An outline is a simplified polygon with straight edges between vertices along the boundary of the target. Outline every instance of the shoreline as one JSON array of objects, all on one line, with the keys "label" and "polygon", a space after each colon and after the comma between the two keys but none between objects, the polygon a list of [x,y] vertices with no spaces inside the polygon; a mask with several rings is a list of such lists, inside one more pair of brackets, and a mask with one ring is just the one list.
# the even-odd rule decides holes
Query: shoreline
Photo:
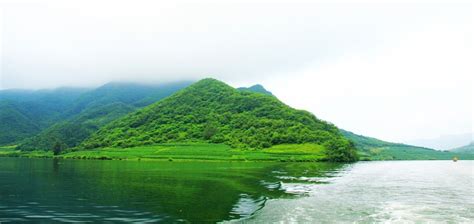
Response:
[{"label": "shoreline", "polygon": [[[161,144],[128,148],[104,148],[89,150],[65,151],[60,154],[55,156],[52,151],[44,151],[40,150],[32,151],[21,151],[16,149],[15,146],[4,147],[0,147],[0,157],[46,158],[70,159],[93,160],[114,160],[137,161],[204,161],[202,162],[217,161],[245,162],[249,161],[264,162],[337,162],[335,161],[330,161],[325,153],[325,148],[320,145],[312,144],[304,144],[278,145],[270,148],[262,149],[237,149],[221,144],[195,143],[167,143]],[[459,154],[449,153],[442,156],[414,156],[409,157],[403,156],[376,157],[374,156],[360,155],[359,161],[391,161],[452,160],[452,156],[457,156],[461,160],[474,160],[474,155],[468,154]]]}]

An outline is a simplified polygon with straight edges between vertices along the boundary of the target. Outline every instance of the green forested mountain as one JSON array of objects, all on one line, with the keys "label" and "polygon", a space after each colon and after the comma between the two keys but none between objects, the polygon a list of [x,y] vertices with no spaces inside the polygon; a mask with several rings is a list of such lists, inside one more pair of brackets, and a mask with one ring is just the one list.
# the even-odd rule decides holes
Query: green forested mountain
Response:
[{"label": "green forested mountain", "polygon": [[[383,141],[378,139],[373,138],[355,134],[351,132],[345,130],[341,130],[342,134],[349,139],[354,143],[362,160],[419,160],[424,159],[428,160],[437,159],[449,159],[459,155],[454,153],[445,151],[439,151],[427,148]],[[462,154],[460,158],[467,159],[474,159],[474,156],[471,156]]]},{"label": "green forested mountain", "polygon": [[471,143],[465,146],[464,146],[450,150],[450,151],[455,153],[459,153],[474,154],[474,142],[471,142]]},{"label": "green forested mountain", "polygon": [[142,107],[153,103],[157,100],[165,97],[191,84],[193,82],[184,81],[182,82],[159,84],[147,84],[127,83],[115,82],[109,83],[98,88],[81,95],[67,111],[70,114],[77,114],[86,109],[106,105],[112,103],[124,103],[124,104],[136,107]]},{"label": "green forested mountain", "polygon": [[114,103],[85,110],[73,118],[65,121],[60,122],[44,130],[36,136],[27,139],[21,142],[17,149],[24,150],[52,150],[56,144],[60,144],[62,149],[73,147],[88,137],[100,127],[108,123],[109,122],[135,110],[134,107],[121,103]]},{"label": "green forested mountain", "polygon": [[266,94],[269,95],[273,95],[270,91],[266,90],[262,85],[258,84],[254,85],[250,87],[242,87],[238,88],[238,90],[245,91],[249,91],[253,92]]},{"label": "green forested mountain", "polygon": [[148,144],[171,142],[199,142],[222,143],[239,148],[264,148],[280,144],[317,143],[325,146],[331,160],[355,160],[355,152],[351,143],[341,135],[338,129],[333,125],[318,119],[309,112],[294,109],[284,104],[274,97],[264,94],[247,91],[239,91],[219,81],[212,79],[204,79],[186,88],[167,98],[106,125],[81,144],[81,148],[120,147],[129,147]]},{"label": "green forested mountain", "polygon": [[35,135],[43,129],[65,118],[63,111],[71,107],[73,101],[77,99],[87,89],[65,88],[60,88],[53,90],[27,91],[23,90],[6,90],[0,91],[0,145],[11,144],[19,141],[25,138]]},{"label": "green forested mountain", "polygon": [[198,142],[221,143],[242,149],[259,149],[284,144],[317,143],[332,153],[329,158],[333,160],[351,160],[355,158],[354,147],[363,160],[421,159],[449,159],[456,155],[463,159],[474,158],[472,144],[447,152],[438,151],[426,148],[388,142],[337,129],[334,125],[319,120],[308,112],[293,109],[281,102],[262,86],[257,85],[235,89],[219,81],[212,79],[206,79],[189,86],[192,82],[182,82],[154,85],[127,83],[110,83],[95,89],[82,89],[64,88],[36,91],[10,90],[0,91],[0,145],[18,144],[18,149],[29,151],[34,150],[51,150],[58,146],[63,150],[70,148],[85,149],[107,147],[128,147],[161,143]]},{"label": "green forested mountain", "polygon": [[30,118],[23,114],[19,108],[11,102],[4,100],[6,101],[0,101],[0,144],[5,144],[9,143],[14,142],[19,139],[28,137],[35,133],[40,132],[40,127]]},{"label": "green forested mountain", "polygon": [[85,88],[75,88],[64,87],[60,88],[41,90],[26,90],[18,89],[0,90],[0,100],[7,100],[15,102],[25,103],[29,103],[36,102],[47,105],[54,108],[65,108],[69,106],[69,103],[71,103],[84,93],[91,89]]},{"label": "green forested mountain", "polygon": [[87,138],[93,133],[106,124],[137,109],[150,104],[172,94],[190,84],[190,82],[180,82],[178,83],[173,83],[153,85],[147,85],[128,83],[110,83],[91,91],[82,94],[71,106],[65,113],[69,114],[70,118],[56,124],[46,129],[34,137],[22,141],[18,148],[22,150],[51,150],[54,146],[59,144],[64,149],[74,147]]}]

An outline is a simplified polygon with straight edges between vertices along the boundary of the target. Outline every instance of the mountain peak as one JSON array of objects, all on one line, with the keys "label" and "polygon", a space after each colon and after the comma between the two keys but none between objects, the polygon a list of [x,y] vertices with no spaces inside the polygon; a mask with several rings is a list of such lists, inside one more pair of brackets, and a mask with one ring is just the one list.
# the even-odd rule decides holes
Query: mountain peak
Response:
[{"label": "mountain peak", "polygon": [[217,85],[228,86],[227,84],[219,80],[212,78],[206,78],[202,79],[198,81],[194,84],[192,85]]},{"label": "mountain peak", "polygon": [[120,147],[131,147],[149,144],[181,142],[201,142],[225,144],[237,148],[267,148],[273,145],[311,143],[322,145],[329,148],[343,151],[329,160],[336,161],[354,160],[356,157],[352,147],[335,126],[318,119],[309,112],[297,110],[287,106],[276,98],[267,95],[240,91],[218,80],[208,78],[199,81],[169,97],[136,112],[121,118],[102,128],[81,144],[83,148]]},{"label": "mountain peak", "polygon": [[190,92],[199,91],[204,95],[218,92],[221,93],[230,92],[234,90],[234,88],[219,80],[211,78],[207,78],[200,80],[186,88],[183,92]]},{"label": "mountain peak", "polygon": [[248,87],[242,87],[238,88],[238,90],[245,91],[247,91],[259,93],[263,93],[264,94],[273,96],[273,94],[262,86],[261,84],[255,84],[255,85]]}]

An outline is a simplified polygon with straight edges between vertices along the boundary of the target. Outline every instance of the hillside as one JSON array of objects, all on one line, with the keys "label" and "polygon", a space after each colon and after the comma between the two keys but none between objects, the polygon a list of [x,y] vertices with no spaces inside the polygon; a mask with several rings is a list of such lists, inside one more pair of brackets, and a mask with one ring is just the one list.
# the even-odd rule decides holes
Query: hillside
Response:
[{"label": "hillside", "polygon": [[177,91],[190,85],[193,82],[186,81],[181,82],[158,84],[143,84],[119,82],[114,82],[106,84],[83,94],[82,94],[66,112],[68,114],[77,114],[84,110],[101,106],[113,103],[121,103],[136,107],[143,107],[155,102],[157,100],[168,96]]},{"label": "hillside", "polygon": [[180,82],[178,83],[172,83],[152,85],[148,85],[128,83],[110,83],[88,92],[80,96],[66,112],[72,114],[70,118],[54,125],[46,129],[34,137],[22,141],[18,148],[21,150],[52,150],[55,145],[59,144],[64,149],[74,147],[87,138],[101,127],[116,119],[121,117],[137,109],[150,104],[172,94],[190,84],[189,82]]},{"label": "hillside", "polygon": [[271,92],[266,89],[261,85],[259,84],[255,84],[257,85],[254,85],[250,87],[241,87],[237,89],[243,91],[248,91],[252,92],[261,93],[268,95],[274,95]]},{"label": "hillside", "polygon": [[355,134],[351,132],[345,130],[341,130],[341,132],[344,136],[352,141],[357,149],[361,160],[422,160],[445,159],[451,159],[455,156],[461,156],[462,159],[474,159],[474,156],[465,155],[465,153],[459,154],[443,151],[439,151],[427,148],[420,147],[403,144],[386,142],[378,139]]},{"label": "hillside", "polygon": [[[375,138],[358,135],[348,131],[340,129],[341,133],[347,138],[353,142],[358,152],[361,160],[396,160],[405,159],[409,160],[432,159],[450,159],[455,156],[454,154],[421,147],[383,141]],[[238,90],[257,92],[272,95],[271,92],[267,91],[262,85],[256,85],[251,87],[246,88],[243,87]],[[462,158],[470,159],[472,157],[463,155]]]},{"label": "hillside", "polygon": [[24,114],[12,103],[8,101],[0,101],[0,144],[6,144],[14,142],[21,138],[25,138],[30,136],[34,133],[40,132],[40,127],[31,119]]},{"label": "hillside", "polygon": [[355,151],[350,142],[343,137],[335,126],[320,120],[308,112],[294,109],[284,104],[274,97],[264,94],[237,90],[219,81],[212,79],[204,79],[184,89],[169,97],[136,112],[119,119],[105,126],[81,144],[81,148],[87,149],[109,147],[120,147],[124,148],[150,144],[176,142],[197,142],[222,143],[237,148],[259,149],[281,144],[290,144],[313,143],[325,146],[328,156],[328,160],[339,161],[355,160]]},{"label": "hillside", "polygon": [[22,141],[20,145],[17,148],[21,150],[52,150],[55,144],[60,144],[63,149],[77,146],[81,142],[93,133],[99,128],[107,123],[135,110],[135,108],[121,103],[114,103],[92,109],[88,109],[81,113],[76,117],[72,119],[58,123],[46,129],[37,135]]},{"label": "hillside", "polygon": [[471,142],[471,143],[465,146],[457,148],[450,150],[450,151],[455,153],[459,153],[474,154],[474,142]]},{"label": "hillside", "polygon": [[63,111],[71,107],[73,101],[79,97],[87,89],[61,88],[60,89],[50,90],[31,91],[23,90],[6,90],[0,91],[0,145],[13,144],[25,138],[30,137],[40,132],[40,131],[65,118]]}]

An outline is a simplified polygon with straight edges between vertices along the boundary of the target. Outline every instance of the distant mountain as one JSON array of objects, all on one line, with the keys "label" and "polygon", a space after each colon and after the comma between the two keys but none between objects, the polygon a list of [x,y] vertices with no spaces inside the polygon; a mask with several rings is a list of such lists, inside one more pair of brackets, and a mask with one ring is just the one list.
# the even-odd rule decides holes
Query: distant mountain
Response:
[{"label": "distant mountain", "polygon": [[176,83],[172,83],[152,85],[146,85],[130,83],[110,83],[85,93],[79,97],[65,113],[70,114],[70,118],[56,124],[46,129],[34,137],[22,141],[18,148],[22,150],[51,150],[55,144],[60,144],[63,149],[74,147],[87,138],[101,127],[116,119],[121,117],[139,108],[146,106],[172,94],[181,89],[191,84],[191,82],[180,82]]},{"label": "distant mountain", "polygon": [[238,88],[238,90],[245,91],[249,91],[259,93],[267,94],[268,95],[272,95],[273,97],[273,94],[269,91],[265,89],[262,85],[258,84],[254,85],[250,87],[242,87]]},{"label": "distant mountain", "polygon": [[464,146],[450,150],[451,152],[460,153],[474,154],[474,142],[472,142],[468,145]]},{"label": "distant mountain", "polygon": [[70,103],[76,99],[81,95],[91,89],[85,88],[78,88],[60,87],[62,88],[39,90],[30,90],[14,89],[0,90],[0,100],[7,100],[16,102],[25,103],[39,101],[52,107],[63,107],[67,106],[67,103]]},{"label": "distant mountain", "polygon": [[83,93],[88,89],[66,88],[58,88],[60,89],[32,91],[20,90],[0,90],[0,145],[13,144],[23,139],[34,135],[38,133],[42,130],[61,120],[65,119],[64,111],[71,106],[74,101]]},{"label": "distant mountain", "polygon": [[127,114],[135,110],[135,108],[122,103],[112,103],[104,106],[99,106],[95,108],[87,109],[73,118],[56,124],[44,130],[35,136],[22,141],[18,147],[21,150],[52,150],[55,144],[60,144],[63,149],[74,147],[92,134],[99,128],[107,123]]},{"label": "distant mountain", "polygon": [[17,107],[14,103],[7,101],[0,101],[0,144],[5,144],[12,143],[20,139],[28,137],[40,131],[41,129],[35,121],[23,113],[21,109]]},{"label": "distant mountain", "polygon": [[155,143],[195,141],[199,142],[222,143],[235,147],[257,149],[282,144],[314,143],[323,145],[333,153],[333,160],[339,161],[353,160],[355,147],[362,160],[432,159],[449,159],[455,156],[465,159],[474,159],[472,144],[447,152],[437,151],[427,148],[388,142],[338,129],[333,125],[318,119],[308,112],[293,109],[281,102],[262,86],[257,85],[235,89],[219,81],[212,79],[206,79],[197,83],[181,82],[154,85],[130,83],[110,83],[94,89],[61,88],[53,90],[28,91],[22,90],[0,90],[0,145],[19,144],[18,148],[22,150],[50,150],[58,143],[63,150],[69,148],[126,147]]},{"label": "distant mountain", "polygon": [[102,128],[81,144],[83,148],[118,147],[129,147],[149,144],[171,142],[199,142],[222,143],[239,148],[265,148],[273,145],[284,144],[314,143],[324,145],[328,154],[328,159],[334,161],[351,161],[356,159],[353,146],[342,136],[337,128],[333,125],[318,119],[309,112],[294,109],[284,104],[274,97],[249,91],[239,91],[222,82],[212,79],[204,79],[180,91],[169,97],[147,107],[110,123]]},{"label": "distant mountain", "polygon": [[459,147],[461,147],[468,144],[473,141],[474,141],[474,135],[471,133],[464,133],[466,134],[448,135],[443,135],[436,138],[428,139],[422,139],[407,141],[408,145],[409,144],[426,147],[435,149],[440,150],[447,150]]},{"label": "distant mountain", "polygon": [[[351,132],[345,130],[341,130],[342,134],[349,139],[354,143],[357,149],[362,160],[422,160],[445,159],[452,159],[456,154],[449,152],[443,151],[439,151],[427,148],[403,144],[397,143],[392,143],[373,138],[355,134]],[[464,155],[460,158],[467,159],[474,159],[474,156]]]},{"label": "distant mountain", "polygon": [[66,112],[69,114],[77,114],[86,109],[106,105],[112,103],[122,103],[136,107],[142,107],[153,103],[158,99],[164,98],[177,91],[193,83],[189,81],[182,81],[184,82],[179,82],[160,84],[143,84],[119,82],[114,82],[106,84],[81,95]]}]

